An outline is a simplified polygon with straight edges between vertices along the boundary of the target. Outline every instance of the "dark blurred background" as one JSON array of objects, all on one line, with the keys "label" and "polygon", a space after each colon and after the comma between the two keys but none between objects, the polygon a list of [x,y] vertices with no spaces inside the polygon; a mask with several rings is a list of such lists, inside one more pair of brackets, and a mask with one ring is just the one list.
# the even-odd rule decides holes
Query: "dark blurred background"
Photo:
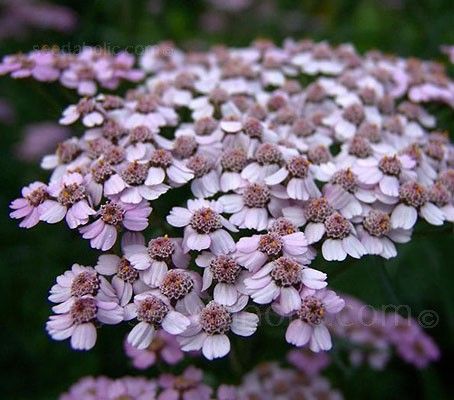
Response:
[{"label": "dark blurred background", "polygon": [[[246,45],[256,38],[270,38],[277,42],[289,36],[299,39],[306,37],[336,43],[351,42],[362,52],[374,48],[401,55],[447,61],[438,48],[444,44],[454,44],[454,4],[452,0],[409,0],[275,1],[267,0],[131,1],[107,0],[86,2],[52,1],[0,0],[0,56],[13,52],[27,52],[35,46],[54,45],[69,49],[82,44],[141,50],[141,46],[171,39],[181,47],[203,49],[218,43],[236,46]],[[24,150],[23,140],[27,132],[40,127],[33,124],[57,120],[63,108],[77,98],[75,94],[54,84],[41,84],[29,81],[16,81],[3,77],[0,81],[1,190],[0,195],[0,291],[1,295],[0,356],[0,399],[53,399],[81,376],[105,374],[114,377],[136,373],[123,354],[122,341],[127,328],[109,327],[101,330],[97,346],[89,354],[71,351],[68,343],[53,342],[45,335],[44,324],[50,312],[47,293],[56,276],[76,262],[92,266],[98,255],[75,232],[71,232],[62,224],[56,226],[42,225],[28,231],[19,229],[16,222],[8,219],[8,202],[19,194],[20,188],[31,181],[47,179],[47,174],[38,168],[37,154]],[[454,257],[452,228],[445,226],[439,229],[424,225],[419,227],[411,243],[399,247],[399,257],[384,264],[368,256],[347,269],[344,264],[321,265],[331,276],[330,283],[332,287],[354,295],[373,305],[400,304],[409,305],[415,318],[423,310],[435,310],[439,316],[439,324],[426,332],[434,337],[442,351],[442,359],[427,369],[419,372],[396,359],[382,373],[363,368],[353,371],[342,368],[342,360],[338,360],[328,371],[332,384],[343,392],[346,399],[442,399],[454,398],[452,375],[454,320],[453,261]],[[283,328],[241,346],[248,363],[268,359],[281,359],[288,348],[283,340],[276,340]],[[210,362],[210,370],[227,383],[236,381],[228,372],[228,360]],[[454,130],[453,112],[430,106],[430,110],[440,117],[440,128]],[[39,147],[42,137],[36,134],[32,147]],[[156,371],[152,369],[145,375],[152,376]],[[57,138],[66,133],[53,133]]]}]

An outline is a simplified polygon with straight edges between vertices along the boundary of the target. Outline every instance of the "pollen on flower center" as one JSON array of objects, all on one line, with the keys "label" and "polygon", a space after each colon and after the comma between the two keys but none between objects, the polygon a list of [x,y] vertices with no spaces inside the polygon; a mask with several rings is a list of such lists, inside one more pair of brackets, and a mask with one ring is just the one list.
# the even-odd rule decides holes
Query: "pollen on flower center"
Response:
[{"label": "pollen on flower center", "polygon": [[279,163],[282,159],[282,153],[276,145],[269,143],[264,143],[259,146],[256,152],[255,156],[258,163],[264,165],[275,164]]},{"label": "pollen on flower center", "polygon": [[384,156],[379,162],[379,169],[385,174],[393,176],[397,176],[399,175],[401,171],[402,165],[400,161],[397,157],[398,156]]},{"label": "pollen on flower center", "polygon": [[207,304],[201,312],[199,320],[203,330],[209,335],[223,334],[229,331],[232,323],[232,317],[225,307],[213,301]]},{"label": "pollen on flower center", "polygon": [[347,219],[337,212],[336,212],[327,217],[324,223],[326,231],[327,236],[332,239],[343,239],[350,234],[351,228],[349,221]]},{"label": "pollen on flower center", "polygon": [[169,307],[160,299],[155,296],[151,295],[150,296],[141,301],[140,302],[137,308],[137,319],[140,321],[146,322],[155,326],[156,327],[160,326],[163,320],[169,311]]},{"label": "pollen on flower center", "polygon": [[102,159],[98,161],[92,166],[91,171],[94,181],[98,183],[104,183],[113,173],[114,172],[112,167],[109,163]]},{"label": "pollen on flower center", "polygon": [[342,187],[346,191],[353,193],[357,188],[358,181],[356,175],[349,169],[344,169],[336,172],[332,177],[330,181],[332,184],[336,184]]},{"label": "pollen on flower center", "polygon": [[363,120],[365,116],[363,107],[359,104],[355,103],[345,108],[345,109],[343,113],[343,118],[355,125],[359,125]]},{"label": "pollen on flower center", "polygon": [[274,221],[269,229],[270,234],[271,233],[276,233],[281,236],[288,235],[294,233],[298,231],[297,227],[290,221],[287,218],[283,217],[279,217]]},{"label": "pollen on flower center", "polygon": [[390,216],[385,212],[378,210],[371,210],[367,216],[363,219],[363,225],[366,230],[369,234],[373,236],[380,237],[388,233],[391,229]]},{"label": "pollen on flower center", "polygon": [[307,137],[313,134],[315,130],[314,126],[311,122],[306,119],[302,118],[300,118],[295,121],[293,125],[292,130],[295,134],[295,135],[303,137]]},{"label": "pollen on flower center", "polygon": [[214,279],[218,282],[230,284],[234,284],[241,272],[241,268],[239,264],[231,257],[226,255],[221,255],[212,259],[210,263],[209,267]]},{"label": "pollen on flower center", "polygon": [[310,162],[311,162],[316,165],[318,165],[326,163],[331,159],[331,155],[327,147],[323,145],[312,146],[308,151],[307,156]]},{"label": "pollen on flower center", "polygon": [[116,165],[122,162],[125,158],[125,152],[123,148],[119,146],[111,145],[106,147],[104,151],[104,157],[105,159],[109,164]]},{"label": "pollen on flower center", "polygon": [[109,202],[101,206],[100,212],[101,218],[105,223],[112,225],[117,225],[122,222],[124,218],[125,210],[118,204],[114,202]]},{"label": "pollen on flower center", "polygon": [[349,145],[348,150],[349,154],[362,159],[369,157],[372,153],[372,149],[367,139],[364,137],[356,135],[353,138]]},{"label": "pollen on flower center", "polygon": [[152,135],[151,131],[148,127],[143,125],[140,125],[135,127],[130,131],[129,138],[132,143],[137,143],[149,141],[152,137]]},{"label": "pollen on flower center", "polygon": [[168,237],[164,236],[165,237],[160,237],[150,240],[148,244],[148,253],[150,257],[156,260],[161,261],[168,261],[174,252],[175,250],[175,245]]},{"label": "pollen on flower center", "polygon": [[437,206],[442,207],[450,203],[452,196],[448,189],[440,182],[435,182],[430,189],[429,193],[429,197],[430,201],[437,205]]},{"label": "pollen on flower center", "polygon": [[187,135],[181,135],[183,136],[178,136],[175,140],[174,144],[173,149],[174,154],[179,158],[184,159],[188,158],[194,154],[198,146],[196,140],[193,136]]},{"label": "pollen on flower center", "polygon": [[244,191],[243,195],[243,199],[246,206],[252,208],[263,208],[267,205],[271,198],[271,194],[269,188],[265,185],[257,183],[254,183],[247,186]]},{"label": "pollen on flower center", "polygon": [[307,219],[311,222],[317,223],[324,222],[329,215],[331,215],[334,211],[333,207],[329,203],[326,198],[323,197],[315,199],[310,199],[304,211]]},{"label": "pollen on flower center", "polygon": [[156,149],[158,150],[154,150],[151,156],[150,163],[151,166],[156,167],[166,168],[170,166],[172,163],[172,156],[170,152],[170,151],[163,149]]},{"label": "pollen on flower center", "polygon": [[298,318],[302,320],[302,321],[311,325],[319,325],[322,321],[325,315],[325,308],[321,301],[313,296],[308,296],[302,300],[302,304],[300,308],[297,312]]},{"label": "pollen on flower center", "polygon": [[308,174],[310,162],[303,156],[295,156],[290,159],[287,164],[287,168],[290,174],[295,177],[298,178],[306,178]]},{"label": "pollen on flower center", "polygon": [[448,170],[441,172],[439,176],[439,182],[440,182],[452,193],[454,193],[454,169],[448,169]]},{"label": "pollen on flower center", "polygon": [[216,120],[210,117],[205,117],[198,120],[194,123],[194,129],[197,135],[208,135],[212,133],[217,127],[218,124]]},{"label": "pollen on flower center", "polygon": [[141,163],[135,161],[128,164],[126,168],[122,170],[121,175],[124,181],[129,185],[133,186],[137,186],[143,184],[147,176],[149,168],[147,164]]},{"label": "pollen on flower center", "polygon": [[96,272],[92,271],[85,271],[80,273],[73,279],[70,290],[71,291],[71,295],[77,297],[81,297],[86,295],[90,295],[95,296],[99,289],[100,284],[99,279]]},{"label": "pollen on flower center", "polygon": [[246,120],[246,121],[243,126],[243,130],[249,137],[254,138],[260,138],[263,132],[263,127],[259,120],[255,118],[251,117]]},{"label": "pollen on flower center", "polygon": [[294,260],[288,257],[281,257],[273,262],[273,268],[270,274],[273,279],[278,286],[287,287],[295,285],[301,282],[301,273],[302,269],[301,265]]},{"label": "pollen on flower center", "polygon": [[26,196],[26,198],[28,202],[31,206],[36,207],[43,203],[48,197],[48,193],[44,187],[38,187],[38,188],[34,190]]},{"label": "pollen on flower center", "polygon": [[209,173],[213,168],[213,163],[210,159],[200,154],[199,154],[192,156],[188,161],[186,166],[194,172],[195,177],[199,178]]},{"label": "pollen on flower center", "polygon": [[232,149],[228,149],[223,152],[221,160],[221,164],[224,170],[235,172],[241,172],[247,163],[247,157],[246,153],[243,149],[239,148],[234,148]]},{"label": "pollen on flower center", "polygon": [[206,234],[210,233],[218,229],[222,228],[221,220],[220,215],[209,207],[205,207],[195,211],[192,216],[190,223],[191,227],[199,233]]},{"label": "pollen on flower center", "polygon": [[413,207],[418,208],[424,205],[428,200],[429,194],[425,187],[414,181],[410,181],[401,185],[399,189],[399,196],[402,201],[406,204]]},{"label": "pollen on flower center", "polygon": [[139,276],[139,272],[134,268],[133,268],[131,264],[126,258],[122,258],[119,263],[118,268],[117,277],[124,281],[125,282],[132,284],[133,283],[137,280]]},{"label": "pollen on flower center", "polygon": [[85,188],[77,183],[72,183],[74,184],[64,185],[58,196],[58,200],[62,205],[66,206],[70,206],[81,200],[83,200],[86,196]]},{"label": "pollen on flower center", "polygon": [[270,232],[261,236],[259,243],[258,250],[270,256],[276,256],[281,253],[283,244],[283,242],[279,234],[274,232]]},{"label": "pollen on flower center", "polygon": [[93,321],[96,317],[97,311],[97,306],[95,298],[77,298],[74,302],[70,309],[69,313],[73,324],[79,325],[85,323]]},{"label": "pollen on flower center", "polygon": [[160,286],[160,290],[162,294],[173,300],[178,300],[184,297],[191,292],[194,285],[194,283],[191,277],[187,272],[180,270],[171,270],[167,272],[167,273],[161,285]]}]

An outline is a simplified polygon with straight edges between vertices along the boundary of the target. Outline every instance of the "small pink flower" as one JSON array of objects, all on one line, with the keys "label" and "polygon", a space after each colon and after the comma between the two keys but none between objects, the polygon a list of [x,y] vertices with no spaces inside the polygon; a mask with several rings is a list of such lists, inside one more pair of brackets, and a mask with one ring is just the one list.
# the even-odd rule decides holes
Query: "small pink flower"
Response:
[{"label": "small pink flower", "polygon": [[22,219],[19,225],[22,228],[30,228],[36,225],[40,220],[40,215],[39,206],[47,200],[49,196],[46,184],[39,182],[33,182],[33,183],[23,188],[21,192],[23,197],[15,200],[11,202],[10,207],[13,211],[10,213],[10,217],[16,219]]},{"label": "small pink flower", "polygon": [[158,400],[210,400],[212,392],[210,387],[203,383],[203,371],[191,366],[186,368],[182,375],[176,376],[169,374],[163,374],[158,378],[158,383],[162,390],[158,397]]},{"label": "small pink flower", "polygon": [[301,348],[308,343],[311,350],[315,352],[324,351],[331,349],[332,345],[330,334],[324,322],[327,315],[334,315],[341,311],[344,306],[345,302],[332,291],[324,289],[316,291],[311,289],[304,289],[301,294],[301,307],[293,314],[295,318],[289,325],[286,332],[286,338],[287,342]]},{"label": "small pink flower", "polygon": [[70,105],[63,111],[63,115],[58,122],[63,125],[69,125],[74,123],[80,118],[82,118],[82,122],[84,126],[91,128],[95,126],[100,125],[104,122],[104,116],[102,111],[94,99],[90,98],[82,98],[77,105]]},{"label": "small pink flower", "polygon": [[96,215],[97,219],[90,224],[79,229],[84,239],[89,239],[92,247],[104,251],[111,249],[114,245],[116,241],[119,229],[123,227],[131,231],[142,231],[148,227],[148,218],[152,210],[148,203],[144,200],[138,204],[127,204],[120,201],[108,201],[102,205]]},{"label": "small pink flower", "polygon": [[146,369],[161,361],[162,362],[169,365],[174,365],[181,361],[184,357],[184,356],[174,335],[169,334],[163,330],[159,330],[148,348],[140,350],[130,344],[125,340],[124,344],[125,352],[132,361],[134,367],[138,369]]},{"label": "small pink flower", "polygon": [[221,215],[223,208],[219,202],[200,199],[188,200],[187,204],[187,208],[177,207],[172,208],[167,218],[167,222],[173,226],[180,227],[185,227],[184,232],[183,245],[184,251],[209,249],[215,254],[226,254],[235,250],[235,244],[232,237],[223,227],[233,232],[238,231],[235,227]]},{"label": "small pink flower", "polygon": [[175,311],[171,305],[169,299],[157,290],[153,290],[139,294],[135,296],[133,306],[128,312],[128,319],[135,317],[140,322],[128,333],[127,341],[133,346],[140,350],[146,349],[152,342],[157,332],[162,329],[173,335],[181,334],[187,329],[190,324],[189,319],[179,312]]}]

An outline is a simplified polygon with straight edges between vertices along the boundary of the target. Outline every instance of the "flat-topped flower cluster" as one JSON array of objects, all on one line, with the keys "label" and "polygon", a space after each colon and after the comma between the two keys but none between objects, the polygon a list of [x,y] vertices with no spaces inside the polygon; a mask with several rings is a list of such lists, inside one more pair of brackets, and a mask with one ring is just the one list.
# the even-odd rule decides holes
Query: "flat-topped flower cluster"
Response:
[{"label": "flat-topped flower cluster", "polygon": [[[230,350],[230,335],[252,336],[259,325],[258,305],[271,305],[273,311],[289,320],[286,341],[297,346],[307,346],[315,352],[331,349],[330,322],[343,309],[344,301],[327,287],[327,275],[310,265],[317,255],[329,261],[375,255],[388,259],[397,255],[396,243],[407,243],[419,218],[435,226],[454,221],[454,149],[446,133],[437,130],[435,118],[416,102],[436,100],[453,105],[453,84],[438,64],[411,59],[403,59],[372,52],[361,57],[350,44],[332,47],[324,43],[286,41],[281,48],[262,40],[242,49],[217,47],[206,53],[184,53],[167,43],[151,48],[142,55],[140,71],[148,76],[143,84],[121,96],[102,94],[84,98],[64,110],[60,123],[66,125],[81,123],[85,134],[60,143],[55,153],[44,158],[41,165],[52,172],[48,183],[36,182],[22,189],[22,197],[11,202],[12,218],[21,219],[20,226],[30,228],[40,222],[55,223],[63,221],[102,253],[94,266],[75,265],[58,278],[49,298],[55,305],[46,329],[55,340],[71,339],[72,348],[88,350],[94,346],[99,325],[135,321],[127,342],[139,350],[148,348],[156,336],[174,335],[182,351],[201,351],[208,360],[225,356]],[[26,76],[40,65],[36,60],[32,68],[13,56],[3,60],[2,68]],[[108,58],[109,79],[116,76],[116,59]],[[162,197],[174,207],[163,212]],[[68,69],[75,67],[70,56]]]}]

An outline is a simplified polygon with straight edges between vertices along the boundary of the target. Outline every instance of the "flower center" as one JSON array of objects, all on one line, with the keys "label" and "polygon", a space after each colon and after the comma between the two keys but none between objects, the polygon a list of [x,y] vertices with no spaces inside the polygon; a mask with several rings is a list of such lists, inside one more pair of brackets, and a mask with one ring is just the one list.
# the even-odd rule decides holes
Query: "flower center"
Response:
[{"label": "flower center", "polygon": [[264,143],[259,146],[256,152],[255,156],[258,163],[262,165],[277,164],[282,160],[282,154],[277,146],[273,144],[269,143]]},{"label": "flower center", "polygon": [[125,211],[118,203],[112,202],[107,202],[106,204],[102,205],[100,211],[101,219],[106,223],[112,225],[118,225],[123,221],[124,217]]},{"label": "flower center", "polygon": [[125,152],[123,148],[119,146],[111,145],[105,149],[104,153],[104,157],[107,163],[114,165],[116,165],[122,162],[125,158]]},{"label": "flower center", "polygon": [[151,166],[156,167],[165,168],[169,167],[172,163],[173,159],[171,154],[170,151],[163,149],[158,149],[153,151],[150,162]]},{"label": "flower center", "polygon": [[113,169],[109,163],[102,159],[95,163],[91,169],[91,171],[94,181],[101,184],[105,182],[113,173]]},{"label": "flower center", "polygon": [[241,268],[237,262],[231,257],[226,255],[221,255],[212,259],[210,263],[209,267],[212,273],[214,279],[218,282],[230,284],[234,284],[241,272]]},{"label": "flower center", "polygon": [[322,321],[325,315],[325,308],[321,301],[313,296],[308,296],[302,300],[302,304],[300,308],[297,312],[297,315],[302,321],[311,325],[319,325]]},{"label": "flower center", "polygon": [[141,301],[137,309],[137,320],[145,322],[153,325],[156,327],[160,326],[163,320],[169,311],[168,306],[160,299],[155,296],[151,295],[150,296]]},{"label": "flower center", "polygon": [[124,134],[125,130],[119,123],[113,120],[107,120],[103,126],[102,129],[102,133],[105,138],[111,141],[115,141],[119,138]]},{"label": "flower center", "polygon": [[132,284],[133,283],[137,280],[139,276],[139,272],[135,269],[133,268],[131,264],[127,259],[123,258],[119,262],[118,266],[117,277],[119,278],[125,282]]},{"label": "flower center", "polygon": [[126,168],[120,173],[123,179],[128,185],[135,186],[142,185],[146,179],[149,169],[147,164],[135,161],[128,164]]},{"label": "flower center", "polygon": [[337,212],[336,212],[331,215],[327,217],[324,223],[326,231],[327,236],[332,239],[343,239],[350,234],[351,228],[349,221],[347,219]]},{"label": "flower center", "polygon": [[379,168],[384,174],[393,176],[397,176],[400,174],[402,166],[400,160],[396,157],[398,156],[384,156],[379,162]]},{"label": "flower center", "polygon": [[276,256],[281,253],[283,244],[282,240],[279,234],[274,232],[270,232],[261,236],[259,243],[258,250],[270,256]]},{"label": "flower center", "polygon": [[92,298],[80,298],[75,300],[75,301],[71,307],[69,313],[72,320],[73,324],[78,325],[89,322],[93,321],[96,317],[97,311],[97,307],[96,300]]},{"label": "flower center", "polygon": [[199,233],[203,234],[207,234],[222,228],[221,220],[220,215],[209,207],[205,207],[195,211],[192,216],[190,223],[191,227]]},{"label": "flower center", "polygon": [[430,201],[437,205],[437,206],[442,207],[450,203],[452,198],[451,194],[447,188],[440,182],[436,182],[430,189],[429,196]]},{"label": "flower center", "polygon": [[295,177],[298,178],[306,178],[308,174],[310,162],[303,156],[296,156],[291,158],[287,164],[287,168],[290,174]]},{"label": "flower center", "polygon": [[357,133],[360,136],[362,136],[366,138],[371,142],[373,143],[377,143],[381,141],[381,133],[379,128],[377,124],[367,122],[363,122],[359,127]]},{"label": "flower center", "polygon": [[100,284],[99,279],[96,272],[85,271],[78,274],[73,280],[71,286],[71,295],[77,297],[81,297],[85,295],[90,295],[95,296],[99,289]]},{"label": "flower center", "polygon": [[212,133],[216,129],[218,124],[217,121],[210,117],[206,117],[198,120],[194,123],[194,129],[197,135],[208,135]]},{"label": "flower center", "polygon": [[311,162],[316,165],[318,165],[326,163],[331,159],[331,155],[327,147],[323,145],[316,145],[318,146],[311,147],[308,151],[307,156],[310,162]]},{"label": "flower center", "polygon": [[229,331],[232,323],[232,317],[225,307],[212,301],[207,304],[201,312],[199,321],[204,331],[209,335],[219,334],[223,334]]},{"label": "flower center", "polygon": [[271,198],[271,194],[269,189],[265,184],[254,183],[247,186],[244,191],[243,195],[243,199],[246,206],[250,208],[263,208],[267,205]]},{"label": "flower center", "polygon": [[287,219],[283,217],[279,217],[274,221],[269,229],[270,234],[271,233],[275,233],[281,236],[282,236],[294,233],[298,231],[297,227],[290,221]]},{"label": "flower center", "polygon": [[129,135],[129,138],[132,143],[142,143],[148,141],[152,138],[152,134],[150,130],[147,126],[141,125],[134,127],[131,131]]},{"label": "flower center", "polygon": [[340,170],[338,171],[332,176],[331,181],[332,184],[336,184],[340,186],[346,191],[352,193],[356,191],[358,181],[357,180],[356,175],[350,170],[352,169],[343,169],[345,170]]},{"label": "flower center", "polygon": [[442,183],[451,193],[454,193],[454,169],[449,169],[440,173],[438,181]]},{"label": "flower center", "polygon": [[430,157],[434,159],[434,160],[441,161],[443,160],[445,155],[445,151],[443,145],[437,142],[428,142],[424,148],[425,153]]},{"label": "flower center", "polygon": [[364,218],[363,223],[364,227],[370,235],[378,237],[385,235],[390,231],[391,227],[390,219],[389,215],[385,212],[378,210],[371,210],[368,215]]},{"label": "flower center", "polygon": [[362,122],[365,116],[363,107],[359,104],[353,104],[347,107],[346,107],[344,111],[343,112],[343,118],[349,122],[357,126]]},{"label": "flower center", "polygon": [[32,207],[36,207],[43,203],[48,197],[48,194],[45,188],[46,187],[41,186],[34,190],[26,196],[26,198],[28,202]]},{"label": "flower center", "polygon": [[207,174],[211,171],[213,167],[213,162],[212,164],[211,160],[204,156],[199,154],[193,156],[189,159],[187,163],[187,167],[193,171],[196,178],[199,178]]},{"label": "flower center", "polygon": [[58,144],[57,148],[56,153],[60,162],[65,164],[69,163],[75,159],[81,152],[81,150],[78,144],[73,141],[69,140]]},{"label": "flower center", "polygon": [[167,237],[158,237],[149,241],[148,246],[148,253],[150,257],[156,260],[161,261],[168,261],[174,252],[175,250],[175,246],[173,242]]},{"label": "flower center", "polygon": [[62,205],[66,206],[70,206],[79,201],[85,198],[86,196],[85,188],[79,184],[73,183],[74,184],[64,185],[58,196],[58,200]]},{"label": "flower center", "polygon": [[142,95],[138,100],[136,107],[136,110],[141,113],[145,114],[155,112],[158,106],[158,99],[153,95]]},{"label": "flower center", "polygon": [[243,149],[239,148],[235,148],[233,149],[228,149],[223,152],[221,160],[221,164],[224,170],[235,172],[241,172],[247,163],[247,157],[246,153]]},{"label": "flower center", "polygon": [[179,158],[184,159],[188,158],[194,154],[198,146],[196,141],[193,136],[183,135],[176,138],[174,143],[173,150],[174,154]]},{"label": "flower center", "polygon": [[400,186],[399,191],[399,196],[401,200],[406,204],[413,207],[418,208],[424,205],[428,200],[429,195],[425,187],[415,182],[410,181],[405,183]]},{"label": "flower center", "polygon": [[283,287],[287,287],[295,285],[301,282],[301,277],[302,267],[297,262],[290,258],[286,257],[281,257],[274,261],[272,270],[270,274],[273,279],[277,285]]},{"label": "flower center", "polygon": [[167,273],[160,287],[161,293],[170,299],[175,300],[181,299],[190,293],[190,292],[194,286],[194,283],[191,277],[187,272],[180,270],[171,270],[167,272]]},{"label": "flower center", "polygon": [[372,149],[367,139],[364,137],[356,135],[353,138],[349,145],[348,151],[350,155],[352,155],[358,158],[363,159],[369,157],[372,153]]},{"label": "flower center", "polygon": [[261,138],[263,131],[263,127],[261,123],[258,119],[251,117],[246,120],[246,121],[243,125],[243,130],[245,134],[252,138]]},{"label": "flower center", "polygon": [[297,119],[293,125],[292,129],[296,136],[307,137],[313,134],[315,130],[315,128],[313,124],[308,120],[303,118],[299,118],[301,119]]},{"label": "flower center", "polygon": [[315,199],[310,199],[304,211],[307,219],[311,222],[317,223],[324,222],[328,216],[330,216],[334,211],[333,207],[329,204],[326,198],[323,197]]},{"label": "flower center", "polygon": [[95,109],[95,101],[92,99],[86,98],[82,98],[77,105],[77,111],[81,114],[87,114],[91,112]]}]

